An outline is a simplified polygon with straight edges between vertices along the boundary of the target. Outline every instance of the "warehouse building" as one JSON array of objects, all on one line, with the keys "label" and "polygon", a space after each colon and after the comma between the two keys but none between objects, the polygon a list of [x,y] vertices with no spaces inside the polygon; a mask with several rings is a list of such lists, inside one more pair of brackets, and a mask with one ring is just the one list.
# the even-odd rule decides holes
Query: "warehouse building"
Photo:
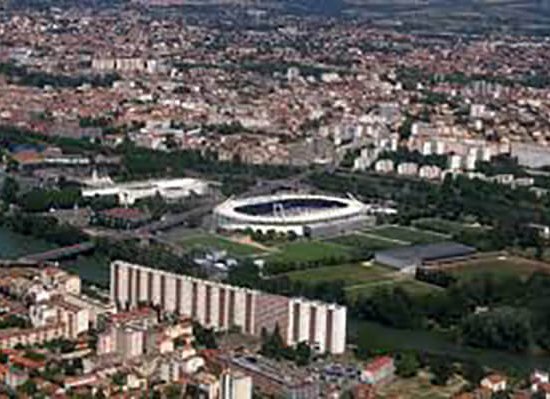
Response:
[{"label": "warehouse building", "polygon": [[447,261],[453,259],[464,258],[472,255],[476,252],[475,248],[454,242],[437,243],[421,245],[415,245],[390,249],[376,252],[375,257],[376,262],[399,270],[405,273],[415,273],[416,268],[427,262],[436,261]]}]

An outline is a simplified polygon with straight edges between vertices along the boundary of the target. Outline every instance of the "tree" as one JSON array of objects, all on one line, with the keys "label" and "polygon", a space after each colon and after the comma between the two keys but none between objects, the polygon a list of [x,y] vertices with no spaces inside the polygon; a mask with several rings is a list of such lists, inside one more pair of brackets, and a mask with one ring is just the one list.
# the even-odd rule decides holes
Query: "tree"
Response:
[{"label": "tree", "polygon": [[307,343],[302,341],[298,343],[294,351],[294,355],[295,361],[298,366],[306,366],[310,363],[312,355],[312,352],[310,347]]},{"label": "tree", "polygon": [[446,385],[448,380],[451,378],[454,373],[453,367],[449,360],[445,358],[436,357],[436,358],[431,359],[429,367],[433,375],[431,380],[432,384],[441,386]]},{"label": "tree", "polygon": [[408,378],[415,377],[420,367],[420,363],[416,354],[408,352],[404,352],[399,354],[396,358],[396,371],[397,375],[403,378]]},{"label": "tree", "polygon": [[9,176],[5,178],[1,191],[0,196],[4,203],[9,204],[15,203],[17,199],[17,195],[19,190],[19,185],[13,177]]}]

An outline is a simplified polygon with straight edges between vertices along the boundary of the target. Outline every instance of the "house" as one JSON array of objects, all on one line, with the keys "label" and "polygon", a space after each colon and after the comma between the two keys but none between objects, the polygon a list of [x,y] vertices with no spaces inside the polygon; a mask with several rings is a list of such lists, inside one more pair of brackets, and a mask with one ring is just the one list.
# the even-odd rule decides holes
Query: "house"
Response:
[{"label": "house", "polygon": [[376,395],[375,396],[375,391],[373,387],[371,385],[367,384],[357,384],[353,389],[353,393],[352,395],[354,399],[374,399]]},{"label": "house", "polygon": [[485,377],[481,382],[481,387],[489,390],[493,393],[505,391],[507,387],[507,381],[505,377],[499,374],[491,374]]},{"label": "house", "polygon": [[375,358],[372,362],[368,363],[362,373],[361,377],[362,381],[368,384],[375,385],[386,382],[392,379],[396,370],[393,358],[388,356],[382,356]]},{"label": "house", "polygon": [[534,370],[530,377],[531,386],[530,387],[532,393],[541,393],[543,397],[550,399],[550,377],[549,373],[539,370]]}]

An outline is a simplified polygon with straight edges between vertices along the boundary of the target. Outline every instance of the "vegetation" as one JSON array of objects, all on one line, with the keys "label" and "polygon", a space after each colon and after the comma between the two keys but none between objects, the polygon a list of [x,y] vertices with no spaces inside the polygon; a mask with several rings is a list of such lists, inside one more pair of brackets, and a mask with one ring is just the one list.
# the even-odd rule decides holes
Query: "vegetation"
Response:
[{"label": "vegetation", "polygon": [[0,225],[8,227],[11,230],[20,234],[27,235],[46,240],[48,242],[63,246],[73,245],[87,240],[89,238],[77,228],[67,224],[60,224],[55,217],[47,216],[42,216],[17,212],[12,214],[5,214],[0,217]]},{"label": "vegetation", "polygon": [[527,189],[521,188],[516,189],[462,177],[453,178],[447,177],[441,185],[390,176],[376,176],[365,174],[334,174],[325,173],[312,175],[309,182],[321,190],[336,192],[351,191],[355,194],[367,199],[384,199],[398,202],[398,214],[394,219],[395,223],[407,225],[416,219],[428,217],[457,221],[469,219],[489,228],[476,231],[471,230],[458,232],[451,238],[482,250],[498,250],[508,247],[535,248],[541,254],[542,243],[536,232],[530,227],[531,223],[550,224],[550,201],[545,197],[538,197]]},{"label": "vegetation", "polygon": [[[399,287],[391,289],[382,288],[367,298],[360,298],[351,306],[355,316],[361,319],[374,320],[386,325],[399,328],[424,328],[436,325],[441,329],[455,329],[459,341],[472,346],[513,351],[526,351],[537,345],[546,350],[550,349],[548,338],[550,331],[550,314],[547,307],[547,293],[550,293],[550,275],[535,272],[528,280],[523,280],[518,277],[487,275],[473,277],[467,281],[452,282],[448,289],[423,296],[412,296]],[[473,313],[480,309],[488,310]]]},{"label": "vegetation", "polygon": [[298,343],[295,348],[290,347],[285,345],[280,332],[279,325],[277,324],[273,332],[269,332],[264,328],[261,333],[262,343],[260,353],[266,357],[278,360],[284,360],[282,359],[293,361],[299,366],[307,366],[310,362],[312,358],[312,352],[307,343],[303,342]]},{"label": "vegetation", "polygon": [[4,75],[10,82],[25,86],[34,86],[39,87],[50,86],[60,88],[75,88],[87,84],[97,87],[110,87],[115,81],[120,80],[120,76],[116,74],[81,76],[75,76],[51,74],[43,71],[33,71],[23,66],[19,66],[12,63],[0,63],[0,75]]},{"label": "vegetation", "polygon": [[410,151],[404,147],[400,147],[397,151],[387,151],[380,154],[379,159],[390,159],[396,164],[407,162],[412,162],[416,163],[421,166],[427,165],[436,166],[440,167],[442,169],[446,168],[448,160],[446,155],[423,155],[418,151]]},{"label": "vegetation", "polygon": [[183,248],[184,250],[203,249],[222,250],[226,251],[233,256],[242,256],[255,255],[262,252],[260,249],[252,245],[238,243],[227,238],[212,234],[202,234],[184,238],[178,242]]}]

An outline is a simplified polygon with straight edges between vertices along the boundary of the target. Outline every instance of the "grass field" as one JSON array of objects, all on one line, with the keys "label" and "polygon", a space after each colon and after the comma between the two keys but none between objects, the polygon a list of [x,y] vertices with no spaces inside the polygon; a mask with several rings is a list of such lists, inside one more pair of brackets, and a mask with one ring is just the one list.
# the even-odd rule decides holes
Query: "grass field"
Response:
[{"label": "grass field", "polygon": [[205,234],[201,234],[187,237],[178,241],[178,242],[185,250],[198,249],[207,249],[224,250],[234,256],[244,256],[257,255],[262,253],[262,250],[254,246],[240,243],[232,241],[224,237],[212,234]]},{"label": "grass field", "polygon": [[326,241],[338,244],[354,248],[358,248],[370,250],[374,251],[392,248],[402,244],[397,243],[392,240],[389,240],[383,237],[379,237],[375,235],[367,233],[355,233],[348,235],[342,236],[328,240]]},{"label": "grass field", "polygon": [[449,239],[447,236],[437,233],[419,229],[401,226],[384,226],[372,229],[367,231],[367,233],[393,240],[397,243],[406,244],[424,244],[444,241]]},{"label": "grass field", "polygon": [[391,271],[388,269],[378,265],[367,266],[359,264],[346,264],[344,265],[323,267],[319,268],[291,272],[287,274],[290,279],[313,283],[340,280],[344,281],[346,285],[353,285],[384,280]]},{"label": "grass field", "polygon": [[355,299],[361,297],[367,297],[373,294],[377,289],[386,288],[390,289],[398,287],[402,288],[411,295],[423,295],[441,290],[441,288],[433,285],[416,280],[412,277],[403,277],[392,275],[387,275],[386,278],[363,284],[359,284],[347,287],[346,288],[347,296],[351,299]]},{"label": "grass field", "polygon": [[450,265],[443,269],[462,279],[467,279],[484,274],[491,274],[503,276],[517,276],[526,278],[537,271],[544,271],[550,273],[550,266],[539,262],[523,258],[508,256],[497,256],[488,258],[474,259]]},{"label": "grass field", "polygon": [[330,258],[340,258],[344,259],[350,255],[350,248],[335,243],[316,241],[299,241],[281,246],[278,251],[274,252],[266,258],[267,261],[280,262],[312,262]]},{"label": "grass field", "polygon": [[420,229],[424,229],[450,235],[457,234],[464,232],[477,232],[482,231],[487,229],[487,227],[465,224],[455,221],[448,220],[437,218],[423,218],[412,221],[412,225]]}]

